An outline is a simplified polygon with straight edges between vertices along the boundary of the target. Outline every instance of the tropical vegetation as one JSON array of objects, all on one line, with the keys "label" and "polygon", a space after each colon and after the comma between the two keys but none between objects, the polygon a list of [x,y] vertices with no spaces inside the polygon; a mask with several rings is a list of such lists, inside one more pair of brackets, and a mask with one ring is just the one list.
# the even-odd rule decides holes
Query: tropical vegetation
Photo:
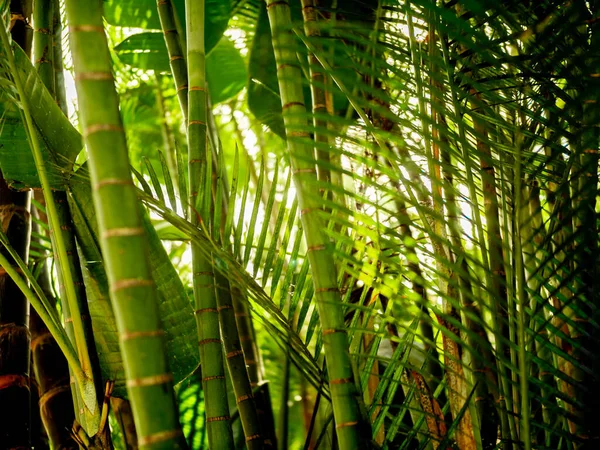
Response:
[{"label": "tropical vegetation", "polygon": [[600,1],[346,0],[1,0],[0,9],[0,449],[448,449],[594,449],[600,447],[600,331],[598,161],[600,138]]}]

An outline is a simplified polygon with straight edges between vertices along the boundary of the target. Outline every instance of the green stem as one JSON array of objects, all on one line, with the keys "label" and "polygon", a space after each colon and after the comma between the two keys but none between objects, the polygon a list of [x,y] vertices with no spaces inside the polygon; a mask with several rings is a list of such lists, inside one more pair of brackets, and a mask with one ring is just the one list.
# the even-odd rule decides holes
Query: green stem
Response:
[{"label": "green stem", "polygon": [[320,215],[322,203],[320,196],[311,194],[311,189],[316,182],[316,178],[313,151],[306,132],[306,115],[302,87],[302,73],[296,57],[294,37],[292,33],[290,10],[288,3],[273,0],[266,0],[272,34],[287,138],[287,145],[292,165],[294,183],[296,187],[309,260],[312,271],[316,302],[322,331],[337,434],[341,450],[365,448],[366,441],[370,440],[370,431],[361,413],[358,401],[359,395],[354,377],[340,294],[337,282],[336,266],[329,245],[329,240],[324,231],[326,227]]},{"label": "green stem", "polygon": [[[192,263],[196,321],[198,327],[199,349],[202,368],[202,382],[205,399],[206,423],[210,449],[234,449],[227,396],[222,349],[223,342],[220,334],[213,261],[192,243]],[[187,57],[189,82],[187,123],[188,137],[188,173],[189,183],[188,204],[190,221],[196,228],[200,225],[208,229],[210,222],[206,199],[211,197],[210,187],[203,192],[202,206],[197,211],[199,191],[202,187],[202,171],[208,178],[210,159],[207,146],[207,108],[205,66],[204,27],[205,20],[203,0],[187,0],[186,5],[187,37],[188,47]],[[205,220],[201,225],[201,218]]]},{"label": "green stem", "polygon": [[231,289],[227,278],[221,273],[217,272],[215,277],[217,284],[217,301],[221,334],[225,350],[226,360],[234,391],[236,402],[245,436],[248,450],[264,448],[264,439],[262,433],[253,393],[238,332],[231,294]]},{"label": "green stem", "polygon": [[172,72],[176,88],[179,101],[185,121],[187,122],[188,112],[188,75],[186,62],[177,26],[176,25],[173,5],[171,0],[157,0],[158,11],[162,29],[164,34]]},{"label": "green stem", "polygon": [[157,293],[148,258],[148,248],[135,188],[131,178],[127,146],[119,110],[118,96],[115,89],[108,43],[104,32],[101,3],[66,0],[66,9],[70,27],[70,37],[83,133],[88,150],[94,203],[97,214],[101,246],[106,268],[123,358],[127,389],[139,438],[139,446],[143,449],[170,448],[187,448],[179,423],[179,417],[173,391],[173,378],[168,366],[157,301]]}]

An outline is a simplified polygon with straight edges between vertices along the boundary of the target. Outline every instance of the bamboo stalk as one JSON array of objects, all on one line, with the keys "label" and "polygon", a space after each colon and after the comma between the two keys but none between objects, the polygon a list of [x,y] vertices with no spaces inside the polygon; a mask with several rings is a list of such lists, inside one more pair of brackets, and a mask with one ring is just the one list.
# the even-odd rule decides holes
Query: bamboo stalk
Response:
[{"label": "bamboo stalk", "polygon": [[89,154],[94,203],[97,212],[102,248],[121,345],[127,388],[133,411],[140,449],[187,448],[178,420],[178,413],[173,391],[173,377],[168,368],[164,342],[164,332],[161,327],[157,304],[156,288],[152,279],[139,205],[130,172],[126,141],[119,112],[118,98],[115,90],[110,56],[102,19],[102,6],[99,2],[85,3],[74,0],[67,0],[66,5],[83,133]]},{"label": "bamboo stalk", "polygon": [[253,390],[259,421],[264,438],[265,448],[277,448],[277,443],[275,428],[273,410],[269,390],[269,383],[263,379],[263,368],[255,333],[253,323],[247,303],[247,299],[242,297],[240,289],[232,285],[231,290],[236,321],[241,345],[244,355],[245,363],[248,373],[250,384]]},{"label": "bamboo stalk", "polygon": [[227,364],[236,399],[237,406],[246,439],[246,443],[248,450],[264,448],[264,438],[261,428],[258,414],[241,344],[234,312],[230,287],[227,278],[221,273],[217,272],[215,279],[217,284],[217,301],[221,334],[224,346]]},{"label": "bamboo stalk", "polygon": [[307,138],[304,100],[302,90],[302,73],[296,57],[294,37],[291,33],[291,21],[289,5],[285,2],[267,0],[266,4],[272,33],[286,131],[288,152],[291,158],[294,182],[297,190],[302,222],[315,289],[315,297],[321,325],[337,434],[341,450],[365,448],[366,442],[370,440],[369,428],[361,414],[358,398],[359,394],[354,377],[337,278],[335,263],[331,252],[328,248],[328,239],[324,233],[325,227],[320,215],[321,198],[310,194],[310,187],[316,183],[316,177],[313,152]]},{"label": "bamboo stalk", "polygon": [[[217,299],[215,291],[215,276],[212,259],[204,254],[200,248],[192,244],[192,263],[196,321],[198,327],[199,349],[202,368],[202,382],[205,399],[206,423],[209,445],[211,449],[232,449],[234,445],[227,396],[222,348],[223,344],[219,328],[219,317]],[[186,15],[188,51],[187,55],[188,69],[187,77],[189,81],[187,122],[188,138],[188,175],[189,181],[188,204],[188,216],[192,225],[209,229],[210,217],[205,197],[211,198],[211,188],[203,192],[204,197],[200,207],[198,202],[199,192],[202,188],[202,171],[208,172],[210,161],[207,145],[207,110],[205,68],[204,23],[205,18],[204,1],[186,1]]]},{"label": "bamboo stalk", "polygon": [[[69,449],[77,449],[78,447],[71,434],[70,429],[75,418],[70,387],[70,378],[68,365],[66,360],[55,340],[37,312],[33,310],[30,318],[31,346],[33,369],[39,393],[39,409],[41,420],[46,431],[49,442],[52,448]],[[44,260],[38,282],[48,298],[52,298],[47,266]]]},{"label": "bamboo stalk", "polygon": [[[329,138],[327,134],[328,121],[319,116],[328,114],[325,88],[326,82],[326,76],[320,63],[314,53],[309,52],[308,58],[309,62],[309,70],[311,81],[310,86],[312,98],[312,106],[314,130],[314,136],[316,151],[317,169],[318,179],[325,184],[331,182],[331,175],[329,167],[326,167],[330,164],[329,145]],[[307,38],[319,38],[321,34],[317,24],[317,16],[315,0],[301,0],[304,23],[304,28]]]},{"label": "bamboo stalk", "polygon": [[172,0],[157,0],[157,6],[162,29],[164,34],[171,67],[179,101],[185,121],[187,122],[188,112],[188,77],[187,66],[185,58],[185,52],[181,45],[181,36],[176,25]]},{"label": "bamboo stalk", "polygon": [[[67,305],[70,293],[67,284],[72,283],[75,289],[75,293],[77,309],[81,315],[81,322],[87,347],[79,350],[89,352],[87,358],[90,362],[96,391],[96,400],[98,404],[102,401],[103,389],[101,380],[99,362],[95,346],[90,315],[87,303],[84,284],[71,225],[71,219],[67,204],[66,193],[62,191],[56,191],[51,193],[55,203],[55,211],[59,227],[54,234],[61,234],[66,257],[58,266],[61,296],[63,300],[63,310],[71,311]],[[54,39],[60,39],[60,17],[59,4],[54,0],[35,0],[34,18],[36,27],[34,39],[34,64],[42,81],[52,95],[56,98],[59,91],[65,91],[62,77],[57,84],[57,74],[61,73],[62,61],[61,42],[56,43]],[[84,409],[84,415],[78,419],[84,423],[87,433],[96,433],[98,415],[90,414],[88,409]],[[46,203],[43,194],[39,191],[36,195],[36,200],[42,204]],[[110,436],[106,434],[101,437],[106,445],[110,445]],[[71,327],[71,337],[75,339],[75,328]],[[49,223],[48,217],[43,213],[41,219]],[[71,279],[64,279],[70,275]],[[76,340],[71,341],[76,345]]]}]

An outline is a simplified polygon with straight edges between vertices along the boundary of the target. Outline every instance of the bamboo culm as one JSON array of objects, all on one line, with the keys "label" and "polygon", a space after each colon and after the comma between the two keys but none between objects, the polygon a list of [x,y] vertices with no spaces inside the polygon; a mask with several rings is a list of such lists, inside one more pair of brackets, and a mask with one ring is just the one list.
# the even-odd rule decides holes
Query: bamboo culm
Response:
[{"label": "bamboo culm", "polygon": [[90,159],[90,169],[94,203],[97,213],[101,247],[108,277],[112,303],[115,314],[123,358],[128,393],[138,434],[138,444],[141,449],[176,448],[182,449],[187,447],[178,419],[178,412],[173,390],[173,377],[168,368],[164,342],[164,332],[161,328],[156,291],[148,259],[148,252],[137,195],[131,177],[126,141],[119,110],[118,96],[115,89],[108,43],[104,32],[101,3],[67,0],[66,5],[82,128]]}]

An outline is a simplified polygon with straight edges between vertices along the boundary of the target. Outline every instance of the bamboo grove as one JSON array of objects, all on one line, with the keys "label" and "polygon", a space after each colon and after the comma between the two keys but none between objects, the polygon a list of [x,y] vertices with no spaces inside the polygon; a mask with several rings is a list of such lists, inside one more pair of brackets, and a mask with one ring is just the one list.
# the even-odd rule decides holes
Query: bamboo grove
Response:
[{"label": "bamboo grove", "polygon": [[599,1],[345,0],[0,0],[0,223],[0,449],[460,449],[594,449],[600,446],[596,414],[600,406],[600,322],[598,223],[598,157],[600,146],[600,5]]}]

